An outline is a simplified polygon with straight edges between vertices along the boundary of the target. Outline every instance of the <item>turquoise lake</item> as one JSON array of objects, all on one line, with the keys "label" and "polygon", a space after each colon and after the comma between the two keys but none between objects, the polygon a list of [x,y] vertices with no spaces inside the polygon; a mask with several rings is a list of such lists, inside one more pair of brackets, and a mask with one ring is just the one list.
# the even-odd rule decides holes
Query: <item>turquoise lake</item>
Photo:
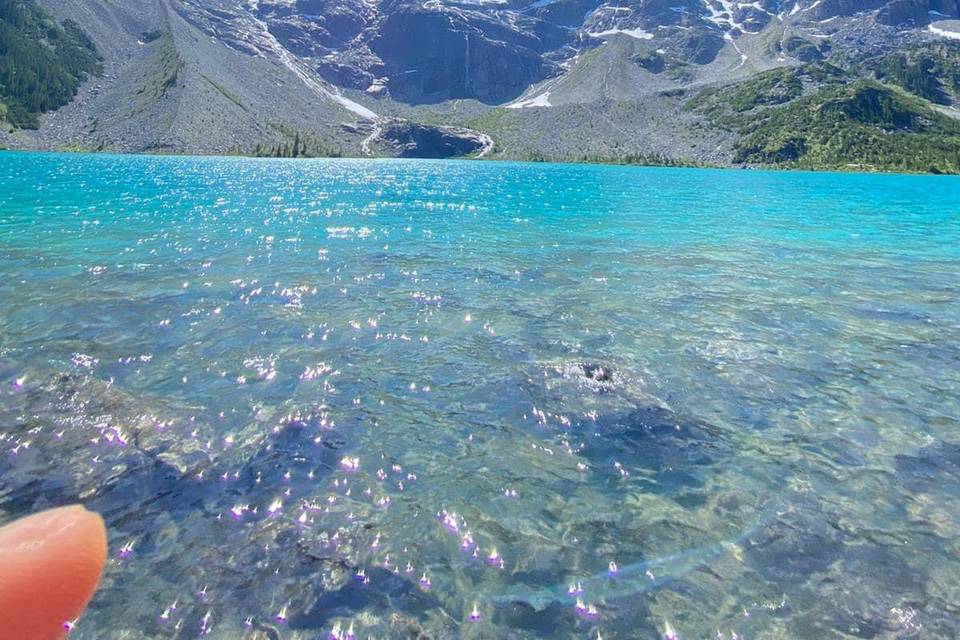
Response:
[{"label": "turquoise lake", "polygon": [[105,515],[112,557],[99,592],[71,638],[389,638],[782,639],[960,637],[960,180],[950,177],[759,172],[441,161],[267,160],[2,153],[0,168],[0,521],[75,501]]}]

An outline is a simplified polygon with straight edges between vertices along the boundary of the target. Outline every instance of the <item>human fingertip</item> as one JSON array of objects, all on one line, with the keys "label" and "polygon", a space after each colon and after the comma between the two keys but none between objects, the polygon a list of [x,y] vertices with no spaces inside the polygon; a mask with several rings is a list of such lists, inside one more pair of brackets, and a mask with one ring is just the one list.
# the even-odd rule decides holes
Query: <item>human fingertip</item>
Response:
[{"label": "human fingertip", "polygon": [[92,596],[105,566],[107,554],[107,534],[102,518],[79,504],[34,514],[0,528],[0,622],[0,640],[57,640],[66,636]]}]

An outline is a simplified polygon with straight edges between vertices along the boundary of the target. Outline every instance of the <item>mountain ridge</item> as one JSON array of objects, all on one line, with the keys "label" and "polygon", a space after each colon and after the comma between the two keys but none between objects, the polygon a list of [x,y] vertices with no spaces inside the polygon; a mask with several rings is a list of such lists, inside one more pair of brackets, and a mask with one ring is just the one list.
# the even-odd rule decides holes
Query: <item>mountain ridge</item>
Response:
[{"label": "mountain ridge", "polygon": [[[0,144],[16,148],[69,148],[139,152],[225,153],[283,155],[294,148],[306,155],[437,157],[469,155],[497,158],[577,159],[638,157],[723,165],[771,164],[768,157],[740,153],[741,141],[755,133],[748,125],[731,127],[688,105],[703,92],[747,82],[775,69],[800,69],[826,61],[840,71],[834,78],[803,76],[804,96],[816,88],[870,80],[918,94],[911,107],[923,112],[933,107],[945,118],[957,118],[952,76],[960,56],[960,2],[953,0],[758,0],[750,3],[731,0],[425,0],[132,0],[122,5],[105,0],[35,0],[58,21],[75,23],[90,37],[103,61],[103,74],[86,81],[71,104],[41,116],[39,130],[0,133]],[[922,73],[880,59],[937,47],[946,51]],[[756,121],[770,126],[779,120],[759,112],[790,107],[794,96],[777,104],[757,105]],[[944,158],[931,168],[953,172],[954,158]],[[913,78],[914,90],[900,76]],[[948,126],[939,135],[954,136]]]}]

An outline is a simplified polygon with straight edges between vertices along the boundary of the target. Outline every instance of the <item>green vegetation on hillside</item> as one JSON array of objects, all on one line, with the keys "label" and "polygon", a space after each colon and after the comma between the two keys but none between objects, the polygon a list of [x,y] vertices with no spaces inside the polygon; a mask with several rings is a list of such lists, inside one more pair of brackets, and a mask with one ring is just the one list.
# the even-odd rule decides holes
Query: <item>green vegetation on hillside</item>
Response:
[{"label": "green vegetation on hillside", "polygon": [[222,85],[212,79],[206,75],[201,74],[201,77],[222,95],[234,104],[243,110],[248,112],[250,110],[238,96]]},{"label": "green vegetation on hillside", "polygon": [[899,53],[888,56],[880,61],[876,72],[878,79],[888,81],[932,102],[945,104],[949,102],[937,76],[933,73],[935,64],[932,58],[925,56],[921,56],[914,60],[910,60],[905,54]]},{"label": "green vegetation on hillside", "polygon": [[237,154],[263,158],[338,158],[343,157],[342,151],[328,147],[320,143],[302,140],[297,136],[292,142],[274,143],[258,143],[250,154]]},{"label": "green vegetation on hillside", "polygon": [[530,162],[618,165],[687,168],[706,168],[714,166],[708,163],[673,157],[660,154],[646,154],[628,153],[620,155],[591,154],[571,155],[555,155],[536,153],[523,153],[514,158],[519,161]]},{"label": "green vegetation on hillside", "polygon": [[781,44],[783,52],[795,58],[804,62],[810,62],[823,59],[824,54],[820,47],[810,41],[800,37],[792,36],[785,39]]},{"label": "green vegetation on hillside", "polygon": [[907,171],[960,173],[960,122],[937,112],[926,103],[915,97],[872,81],[861,81],[848,86],[828,87],[782,108],[768,110],[758,115],[755,122],[743,128],[744,137],[736,145],[735,162],[783,165],[814,169],[856,167]]},{"label": "green vegetation on hillside", "polygon": [[686,103],[685,109],[702,113],[717,124],[736,130],[744,121],[743,114],[759,107],[781,105],[801,97],[804,93],[806,87],[834,81],[843,77],[843,71],[829,64],[820,63],[799,67],[790,67],[778,68],[763,72],[738,83],[705,90]]},{"label": "green vegetation on hillside", "polygon": [[501,107],[491,109],[491,110],[481,116],[469,119],[461,124],[465,127],[484,132],[496,138],[500,136],[504,130],[513,130],[517,126],[513,119],[514,114],[508,109]]},{"label": "green vegetation on hillside", "polygon": [[171,35],[164,33],[153,42],[154,52],[150,63],[147,67],[140,87],[136,92],[143,105],[148,104],[163,96],[166,92],[176,86],[181,68],[183,64]]},{"label": "green vegetation on hillside", "polygon": [[664,73],[669,77],[675,80],[682,81],[689,78],[689,64],[655,50],[643,50],[638,53],[630,57],[631,61],[653,74],[659,74]]},{"label": "green vegetation on hillside", "polygon": [[956,173],[960,172],[960,121],[939,112],[931,102],[949,102],[949,96],[943,92],[943,76],[929,73],[934,70],[950,69],[942,58],[894,54],[870,63],[878,75],[892,84],[863,79],[826,63],[772,70],[735,84],[705,90],[688,102],[685,108],[703,115],[714,125],[727,129],[741,136],[735,147],[734,162],[811,169],[842,169],[854,167],[862,169]]},{"label": "green vegetation on hillside", "polygon": [[721,119],[724,112],[730,110],[739,114],[760,106],[782,104],[802,95],[804,85],[793,68],[780,68],[763,73],[737,84],[719,89],[711,89],[703,92],[688,103],[688,108],[701,110],[704,114],[714,119]]},{"label": "green vegetation on hillside", "polygon": [[315,136],[298,130],[282,123],[270,123],[270,127],[283,137],[284,141],[280,142],[260,143],[250,152],[238,153],[238,155],[249,155],[255,157],[294,158],[338,158],[344,156],[342,148],[334,148]]},{"label": "green vegetation on hillside", "polygon": [[877,79],[887,83],[896,85],[918,96],[939,104],[949,104],[951,99],[960,98],[960,43],[952,42],[945,42],[925,45],[893,53],[869,60],[864,63],[865,71],[872,72]]},{"label": "green vegetation on hillside", "polygon": [[0,0],[0,120],[21,128],[35,128],[39,126],[38,115],[61,107],[72,99],[84,78],[100,72],[100,60],[91,41],[74,23],[67,21],[60,25],[48,16],[31,0]]}]

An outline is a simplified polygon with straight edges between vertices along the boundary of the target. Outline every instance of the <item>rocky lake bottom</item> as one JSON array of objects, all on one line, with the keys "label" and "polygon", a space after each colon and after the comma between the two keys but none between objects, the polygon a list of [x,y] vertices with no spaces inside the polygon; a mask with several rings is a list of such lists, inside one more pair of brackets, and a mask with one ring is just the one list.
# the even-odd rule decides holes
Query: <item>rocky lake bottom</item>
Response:
[{"label": "rocky lake bottom", "polygon": [[438,161],[266,160],[3,153],[0,164],[0,522],[73,501],[104,514],[112,553],[102,586],[71,638],[740,638],[956,638],[960,628],[960,180],[948,177],[761,172]]}]

